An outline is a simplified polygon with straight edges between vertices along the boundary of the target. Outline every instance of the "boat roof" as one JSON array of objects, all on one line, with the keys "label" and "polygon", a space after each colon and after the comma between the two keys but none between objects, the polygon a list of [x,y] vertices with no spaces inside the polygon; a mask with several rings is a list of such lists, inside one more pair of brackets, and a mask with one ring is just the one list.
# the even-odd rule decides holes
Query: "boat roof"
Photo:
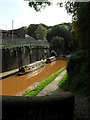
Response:
[{"label": "boat roof", "polygon": [[43,61],[36,61],[36,62],[26,65],[23,67],[27,66],[26,67],[34,65],[39,63]]}]

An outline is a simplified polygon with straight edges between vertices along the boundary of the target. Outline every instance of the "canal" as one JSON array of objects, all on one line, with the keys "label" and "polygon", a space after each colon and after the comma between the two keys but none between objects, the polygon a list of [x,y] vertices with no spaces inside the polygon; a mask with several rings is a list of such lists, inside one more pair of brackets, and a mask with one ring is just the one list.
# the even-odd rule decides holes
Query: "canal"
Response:
[{"label": "canal", "polygon": [[49,64],[47,64],[43,67],[41,67],[41,68],[30,73],[28,73],[24,75],[20,76],[16,75],[11,76],[2,80],[1,79],[2,85],[2,95],[13,96],[21,96],[27,89],[31,88],[36,85],[43,80],[48,77],[53,73],[66,66],[67,62],[67,60],[65,59],[59,59],[61,60],[57,60]]}]

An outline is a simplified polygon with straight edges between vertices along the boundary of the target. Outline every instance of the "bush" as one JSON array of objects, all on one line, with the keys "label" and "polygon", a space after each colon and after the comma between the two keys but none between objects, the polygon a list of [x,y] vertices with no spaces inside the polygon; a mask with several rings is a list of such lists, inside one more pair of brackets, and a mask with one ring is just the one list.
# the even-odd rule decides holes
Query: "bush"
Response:
[{"label": "bush", "polygon": [[66,81],[67,76],[67,72],[62,78],[59,83],[58,86],[62,88],[65,87],[64,85]]},{"label": "bush", "polygon": [[66,80],[64,85],[69,86],[67,87],[69,91],[70,90],[77,92],[76,91],[82,92],[80,93],[84,94],[88,94],[86,95],[90,94],[87,92],[89,91],[88,88],[89,72],[88,69],[88,53],[84,50],[85,51],[81,51],[77,52],[71,56],[71,57],[68,63],[66,69],[67,69],[68,77],[67,75],[67,80]]}]

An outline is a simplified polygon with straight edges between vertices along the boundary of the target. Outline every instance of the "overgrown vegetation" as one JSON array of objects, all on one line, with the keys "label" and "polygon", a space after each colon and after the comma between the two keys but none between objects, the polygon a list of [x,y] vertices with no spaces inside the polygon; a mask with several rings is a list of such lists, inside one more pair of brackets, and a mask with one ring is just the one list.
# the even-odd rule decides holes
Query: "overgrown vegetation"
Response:
[{"label": "overgrown vegetation", "polygon": [[62,79],[61,81],[60,79],[59,87],[64,89],[66,91],[70,91],[81,94],[81,95],[88,96],[89,94],[88,83],[89,77],[88,72],[89,74],[88,69],[88,64],[87,59],[88,55],[86,51],[79,51],[73,54],[72,55],[68,63],[66,68],[67,70],[67,75],[66,73]]},{"label": "overgrown vegetation", "polygon": [[67,75],[67,73],[65,73],[63,77],[61,79],[58,85],[61,89],[62,88],[66,89],[68,88],[64,85],[66,81]]},{"label": "overgrown vegetation", "polygon": [[87,51],[81,50],[82,51],[78,51],[73,54],[70,59],[67,65],[67,69],[66,67],[68,74],[67,80],[64,85],[66,86],[66,85],[70,87],[68,87],[69,89],[67,90],[76,91],[74,92],[79,92],[84,95],[87,94],[85,95],[89,95],[88,84],[89,76],[88,72],[89,74],[88,67],[88,62],[87,57],[88,59],[88,55]]},{"label": "overgrown vegetation", "polygon": [[41,40],[37,41],[37,40],[31,37],[29,38],[14,38],[13,40],[9,39],[4,39],[2,42],[2,46],[1,44],[2,48],[13,48],[18,47],[31,46],[29,47],[38,46],[46,46],[50,44],[46,41]]},{"label": "overgrown vegetation", "polygon": [[24,93],[24,96],[36,96],[42,89],[56,78],[59,74],[65,70],[65,67],[61,69],[55,73],[54,73],[48,78],[47,78],[41,82],[39,83],[41,84],[39,84],[34,88],[32,90],[28,90],[28,91]]},{"label": "overgrown vegetation", "polygon": [[[77,40],[78,45],[77,49],[73,52],[71,57],[67,65],[66,70],[67,68],[67,74],[68,72],[67,78],[63,84],[63,86],[62,84],[63,89],[76,92],[76,93],[80,93],[80,95],[83,95],[90,96],[89,87],[88,89],[89,85],[88,87],[90,77],[89,70],[88,66],[89,66],[90,57],[89,53],[90,49],[89,44],[89,38],[90,30],[88,25],[90,25],[90,17],[88,17],[88,16],[90,9],[90,2],[85,3],[85,2],[83,3],[75,3],[71,4],[72,5],[67,8],[70,8],[67,10],[71,9],[72,16],[73,18],[73,22],[72,24],[75,31],[75,33]],[[69,5],[70,5],[70,3],[68,3]],[[86,14],[83,14],[84,13]]]}]

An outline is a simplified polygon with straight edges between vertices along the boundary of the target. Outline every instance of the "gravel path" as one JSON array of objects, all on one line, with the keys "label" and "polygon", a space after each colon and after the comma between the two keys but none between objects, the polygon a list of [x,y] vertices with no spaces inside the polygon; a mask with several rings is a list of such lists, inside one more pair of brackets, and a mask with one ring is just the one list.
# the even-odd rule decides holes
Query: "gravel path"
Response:
[{"label": "gravel path", "polygon": [[60,80],[64,75],[66,72],[66,70],[65,70],[57,77],[56,78],[56,79],[49,84],[41,91],[40,92],[37,96],[44,96],[54,94],[52,93],[58,89],[58,84]]},{"label": "gravel path", "polygon": [[[89,120],[88,115],[88,101],[87,97],[83,97],[77,94],[72,93],[75,95],[75,104],[74,119],[72,120]],[[54,95],[61,95],[65,93],[64,90],[63,90],[59,88],[58,89],[58,84],[60,80],[66,72],[66,70],[64,71],[57,77],[55,77],[57,78],[53,81],[42,90],[37,96],[41,96]]]}]

